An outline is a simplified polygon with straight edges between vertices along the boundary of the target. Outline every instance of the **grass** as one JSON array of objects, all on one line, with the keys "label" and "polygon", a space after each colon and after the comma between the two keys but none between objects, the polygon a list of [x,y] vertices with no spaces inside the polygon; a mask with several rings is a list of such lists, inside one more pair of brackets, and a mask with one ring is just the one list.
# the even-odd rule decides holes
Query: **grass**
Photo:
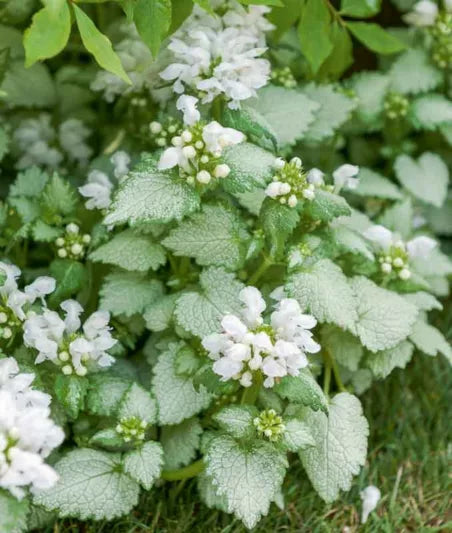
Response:
[{"label": "grass", "polygon": [[[450,435],[452,392],[450,367],[444,359],[427,357],[417,354],[413,363],[405,370],[395,370],[385,382],[376,383],[362,398],[365,412],[371,423],[371,431],[367,464],[355,481],[351,491],[343,495],[340,501],[327,505],[313,491],[299,463],[295,460],[285,483],[286,507],[283,512],[273,505],[269,513],[253,531],[260,532],[333,533],[374,532],[441,532],[452,531],[452,514],[449,507],[450,497],[448,490],[448,442]],[[45,533],[241,533],[247,531],[238,521],[226,514],[208,509],[198,502],[195,483],[192,479],[185,483],[166,483],[144,495],[137,509],[130,515],[111,523],[82,523],[72,520],[61,521],[41,531]],[[380,487],[382,495],[377,511],[372,513],[366,526],[359,526],[360,504],[359,491],[370,483]]]}]

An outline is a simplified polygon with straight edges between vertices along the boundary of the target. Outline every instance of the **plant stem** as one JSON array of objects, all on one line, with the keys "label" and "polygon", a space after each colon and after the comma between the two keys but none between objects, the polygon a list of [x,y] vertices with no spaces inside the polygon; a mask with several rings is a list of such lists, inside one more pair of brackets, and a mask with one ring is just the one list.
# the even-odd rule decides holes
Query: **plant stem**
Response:
[{"label": "plant stem", "polygon": [[266,271],[269,267],[273,265],[273,261],[272,258],[265,257],[262,263],[261,264],[248,281],[249,286],[250,285],[254,285],[261,277]]},{"label": "plant stem", "polygon": [[262,374],[259,373],[252,377],[254,381],[250,387],[244,388],[241,400],[242,405],[246,404],[247,405],[254,405],[256,401],[259,394],[260,389],[262,385],[263,378]]},{"label": "plant stem", "polygon": [[[337,386],[340,392],[347,392],[346,388],[343,384],[337,364],[335,360],[329,351],[325,350],[322,354],[325,362],[325,373],[324,392],[328,393],[329,392],[331,376],[331,371],[333,372],[334,378]],[[327,390],[325,391],[326,386],[327,386]]]},{"label": "plant stem", "polygon": [[105,155],[109,155],[116,151],[119,147],[124,138],[126,133],[124,129],[120,129],[115,137],[109,145],[105,148],[103,152]]},{"label": "plant stem", "polygon": [[161,478],[168,481],[178,481],[194,477],[203,471],[204,467],[203,459],[199,459],[199,460],[185,467],[175,470],[162,471]]}]

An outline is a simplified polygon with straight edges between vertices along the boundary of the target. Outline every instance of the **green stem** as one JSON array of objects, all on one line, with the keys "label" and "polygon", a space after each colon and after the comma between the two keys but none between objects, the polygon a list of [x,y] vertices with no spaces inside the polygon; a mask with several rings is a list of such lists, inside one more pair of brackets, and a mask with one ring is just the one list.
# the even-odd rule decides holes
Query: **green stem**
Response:
[{"label": "green stem", "polygon": [[178,481],[194,477],[201,473],[204,468],[204,464],[202,459],[201,459],[185,467],[176,470],[172,470],[162,471],[161,478],[168,481]]},{"label": "green stem", "polygon": [[[340,392],[347,392],[346,388],[343,384],[337,364],[334,358],[328,350],[325,350],[323,353],[325,364],[325,382],[327,382],[328,388],[326,392],[330,392],[329,391],[331,376],[331,371],[332,371],[337,386]],[[324,382],[324,392],[325,390],[325,384]]]},{"label": "green stem", "polygon": [[211,108],[211,112],[213,117],[216,121],[220,122],[222,114],[222,102],[221,97],[218,97],[213,100]]},{"label": "green stem", "polygon": [[263,381],[263,377],[261,373],[253,375],[253,383],[250,387],[244,388],[242,395],[241,402],[239,402],[243,405],[254,405],[258,397]]},{"label": "green stem", "polygon": [[329,394],[331,379],[331,368],[332,370],[331,364],[329,359],[325,358],[325,364],[324,377],[323,390],[326,396],[330,395]]},{"label": "green stem", "polygon": [[269,267],[273,265],[273,261],[272,258],[265,257],[262,263],[250,278],[248,281],[249,286],[250,285],[254,285],[261,277],[267,270]]},{"label": "green stem", "polygon": [[120,129],[115,137],[109,145],[105,148],[103,152],[105,155],[109,155],[116,151],[118,149],[124,138],[126,133],[124,129]]}]

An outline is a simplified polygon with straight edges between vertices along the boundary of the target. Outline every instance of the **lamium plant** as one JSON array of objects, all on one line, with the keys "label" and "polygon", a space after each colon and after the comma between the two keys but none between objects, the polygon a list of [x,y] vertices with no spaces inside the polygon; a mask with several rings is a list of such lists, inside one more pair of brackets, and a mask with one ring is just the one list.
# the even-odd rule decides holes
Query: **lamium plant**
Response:
[{"label": "lamium plant", "polygon": [[[447,239],[452,234],[451,197],[448,193],[452,114],[450,99],[451,2],[394,2],[395,27],[387,29],[367,19],[378,14],[381,2],[341,0],[194,1],[140,0],[111,3],[57,0],[22,6],[8,0],[0,11],[0,532],[24,532],[69,516],[81,520],[110,520],[128,514],[138,504],[141,491],[151,491],[157,500],[162,484],[197,478],[197,497],[204,505],[232,514],[251,530],[274,504],[284,507],[283,480],[294,462],[300,462],[315,491],[326,503],[339,499],[366,462],[370,419],[365,418],[359,397],[397,368],[405,369],[412,358],[442,354],[452,363],[452,349],[431,318],[442,310],[452,272]],[[379,68],[352,67],[353,36],[364,51]],[[380,498],[377,487],[366,487],[365,520]]]}]

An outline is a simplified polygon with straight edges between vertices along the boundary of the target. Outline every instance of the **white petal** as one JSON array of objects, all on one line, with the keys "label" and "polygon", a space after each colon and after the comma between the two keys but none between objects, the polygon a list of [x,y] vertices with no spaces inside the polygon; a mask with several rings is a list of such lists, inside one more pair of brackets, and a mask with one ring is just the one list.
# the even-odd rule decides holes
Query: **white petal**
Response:
[{"label": "white petal", "polygon": [[388,250],[393,242],[393,233],[382,225],[374,225],[369,228],[362,233],[368,239],[376,243],[384,250]]},{"label": "white petal", "polygon": [[407,244],[407,250],[410,258],[426,258],[437,245],[436,241],[426,236],[420,236],[410,240]]}]

